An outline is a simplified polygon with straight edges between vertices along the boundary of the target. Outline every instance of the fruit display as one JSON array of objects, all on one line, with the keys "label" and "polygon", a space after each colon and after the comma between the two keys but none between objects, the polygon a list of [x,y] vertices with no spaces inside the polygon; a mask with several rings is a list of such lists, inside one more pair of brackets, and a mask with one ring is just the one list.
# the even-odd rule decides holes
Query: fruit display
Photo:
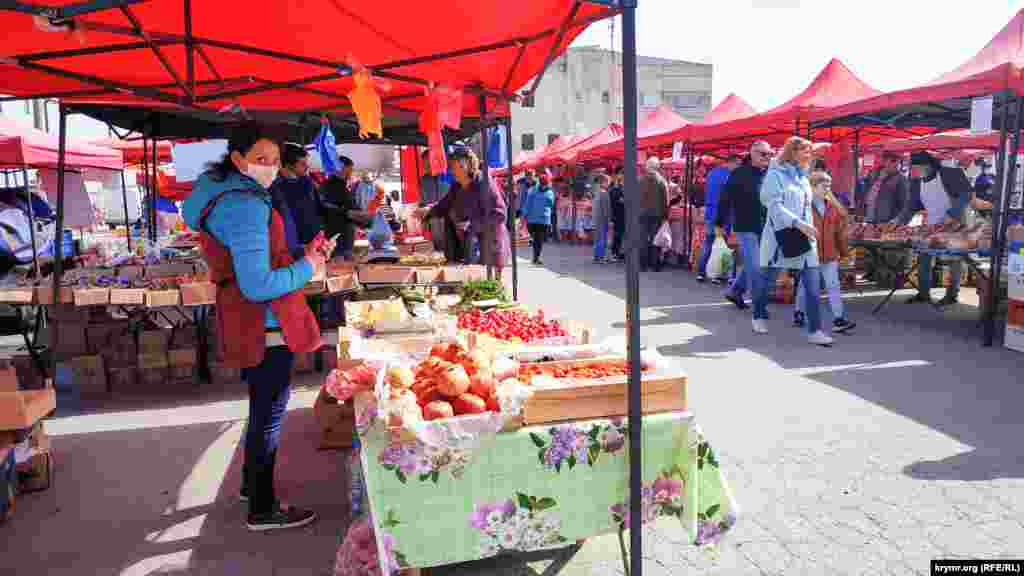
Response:
[{"label": "fruit display", "polygon": [[537,311],[533,316],[522,310],[495,310],[484,312],[475,310],[467,312],[460,313],[458,317],[458,328],[490,336],[503,341],[528,343],[551,338],[566,337],[568,333],[558,320],[546,320],[543,311]]},{"label": "fruit display", "polygon": [[[530,384],[535,376],[546,376],[559,379],[598,379],[612,377],[628,377],[629,369],[626,360],[615,360],[573,365],[546,366],[542,365],[521,365],[518,378],[524,384]],[[642,373],[650,370],[650,366],[641,366]]]},{"label": "fruit display", "polygon": [[399,256],[399,265],[412,266],[426,266],[443,265],[446,261],[445,257],[442,253],[436,252],[429,254],[421,254],[417,253]]},{"label": "fruit display", "polygon": [[489,411],[499,411],[496,395],[496,383],[493,370],[494,365],[488,355],[478,350],[467,352],[459,343],[438,343],[433,346],[428,357],[411,370],[412,381],[410,388],[422,410],[422,418],[427,421],[459,415],[478,414]]}]

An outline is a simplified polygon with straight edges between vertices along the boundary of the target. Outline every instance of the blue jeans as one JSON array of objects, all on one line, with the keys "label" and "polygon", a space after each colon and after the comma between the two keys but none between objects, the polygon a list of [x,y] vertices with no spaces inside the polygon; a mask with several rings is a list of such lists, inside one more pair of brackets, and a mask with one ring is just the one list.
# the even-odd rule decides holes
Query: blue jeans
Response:
[{"label": "blue jeans", "polygon": [[[846,319],[845,310],[841,294],[841,283],[839,275],[839,262],[826,262],[820,264],[820,273],[826,290],[828,294],[832,315],[834,319]],[[796,302],[796,311],[804,311],[806,307],[806,292],[801,290],[797,295]]]},{"label": "blue jeans", "polygon": [[769,319],[767,307],[771,288],[775,285],[777,276],[779,269],[775,268],[756,268],[750,270],[753,277],[751,281],[752,287],[752,297],[753,319],[760,319],[765,320]]},{"label": "blue jeans", "polygon": [[267,348],[263,361],[257,366],[245,370],[249,393],[249,413],[245,435],[245,458],[242,474],[243,491],[249,495],[249,511],[253,514],[263,514],[273,511],[277,505],[274,489],[274,469],[282,425],[290,395],[290,384],[294,355],[286,346]]},{"label": "blue jeans", "polygon": [[736,234],[742,269],[727,291],[738,298],[742,298],[748,290],[752,296],[756,293],[756,287],[759,283],[755,279],[760,273],[759,259],[760,255],[759,240],[759,234],[748,232],[737,232]]},{"label": "blue jeans", "polygon": [[821,312],[820,308],[821,282],[821,270],[817,267],[804,267],[800,273],[800,285],[801,295],[805,304],[803,307],[806,317],[806,328],[809,335],[821,330]]},{"label": "blue jeans", "polygon": [[715,228],[713,224],[705,223],[705,237],[701,251],[701,259],[699,263],[698,271],[699,275],[706,276],[707,266],[716,236]]},{"label": "blue jeans", "polygon": [[605,258],[608,232],[608,223],[605,222],[595,224],[594,239],[594,259],[601,259]]}]

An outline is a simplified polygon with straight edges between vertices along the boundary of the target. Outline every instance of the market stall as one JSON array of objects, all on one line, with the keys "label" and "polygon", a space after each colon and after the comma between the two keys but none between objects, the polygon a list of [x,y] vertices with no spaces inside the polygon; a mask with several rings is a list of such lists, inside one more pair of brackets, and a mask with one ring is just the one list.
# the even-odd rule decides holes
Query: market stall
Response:
[{"label": "market stall", "polygon": [[[473,26],[439,16],[432,5],[412,6],[397,17],[390,5],[366,2],[296,7],[287,2],[270,5],[243,26],[222,27],[225,20],[238,18],[237,3],[207,4],[157,0],[114,9],[105,1],[50,8],[20,2],[4,9],[25,14],[11,20],[2,54],[7,91],[23,97],[61,97],[59,171],[65,171],[66,114],[79,111],[159,140],[174,137],[210,137],[210,125],[222,132],[241,120],[274,118],[302,134],[310,116],[329,110],[336,127],[365,138],[386,136],[381,124],[411,136],[425,125],[431,128],[427,137],[417,136],[415,143],[438,149],[442,124],[435,104],[455,91],[473,96],[462,100],[461,112],[485,126],[503,116],[516,91],[532,78],[531,96],[548,65],[589,23],[622,12],[625,156],[635,155],[636,113],[635,6],[611,8],[600,2],[560,0],[527,3],[510,12],[503,3],[458,2],[450,10],[473,15]],[[627,257],[628,381],[629,428],[641,429],[641,363],[637,321],[639,308],[637,253],[633,248]],[[643,475],[641,434],[629,434],[629,521],[631,574],[641,575]],[[358,54],[338,60],[336,46],[308,44],[304,38],[321,36],[344,37]],[[636,166],[625,166],[626,190],[636,189]],[[62,228],[64,185],[58,188],[57,221]],[[156,55],[156,59],[137,59],[139,53]],[[54,299],[59,298],[60,285],[53,284]],[[260,38],[261,47],[251,45],[252,38]],[[63,274],[58,257],[57,279]],[[74,70],[65,67],[74,56]],[[174,58],[164,55],[174,46]]]},{"label": "market stall", "polygon": [[984,317],[984,344],[989,346],[993,344],[1006,258],[1007,232],[1011,217],[1022,212],[1022,207],[1011,203],[1011,197],[1018,196],[1017,162],[1006,160],[1019,157],[1021,118],[1024,114],[1024,101],[1020,97],[1020,67],[1024,62],[1024,11],[1021,11],[976,54],[955,69],[921,86],[860,99],[830,109],[814,110],[809,119],[813,130],[886,130],[928,128],[934,133],[971,128],[976,132],[998,131],[999,139],[997,147],[997,172],[992,215],[989,289],[985,291],[986,304],[982,306]]}]

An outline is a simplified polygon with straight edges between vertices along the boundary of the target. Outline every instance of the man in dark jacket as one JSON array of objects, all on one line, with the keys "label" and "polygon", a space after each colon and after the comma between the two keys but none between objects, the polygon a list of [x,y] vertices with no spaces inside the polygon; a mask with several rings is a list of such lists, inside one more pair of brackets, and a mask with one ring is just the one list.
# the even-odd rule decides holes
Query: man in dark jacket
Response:
[{"label": "man in dark jacket", "polygon": [[623,173],[621,167],[616,170],[613,180],[613,184],[609,189],[609,195],[611,202],[611,216],[613,228],[612,254],[615,259],[619,260],[623,259],[622,250],[626,229],[625,202],[623,183]]},{"label": "man in dark jacket", "polygon": [[277,204],[287,208],[293,225],[291,230],[286,230],[287,235],[294,234],[299,249],[309,243],[324,229],[323,210],[319,194],[308,174],[308,153],[301,145],[289,142],[282,145],[280,174],[270,189],[271,195]]},{"label": "man in dark jacket", "polygon": [[885,152],[882,156],[882,164],[881,169],[867,187],[867,193],[860,199],[856,208],[856,213],[864,217],[866,222],[875,223],[887,223],[895,221],[900,217],[909,202],[909,191],[907,179],[900,170],[900,155],[890,152]]},{"label": "man in dark jacket", "polygon": [[353,160],[341,155],[339,159],[342,169],[340,174],[332,175],[322,186],[321,193],[324,209],[324,220],[326,224],[326,234],[329,238],[336,234],[340,235],[335,254],[351,261],[355,237],[355,226],[367,227],[371,221],[367,213],[359,211],[354,193],[348,183],[353,167]]},{"label": "man in dark jacket", "polygon": [[742,261],[742,271],[723,295],[741,309],[748,308],[743,296],[749,288],[752,297],[757,298],[759,294],[767,295],[768,281],[775,275],[761,269],[760,262],[760,237],[766,221],[766,210],[760,200],[760,190],[762,181],[772,156],[771,148],[766,142],[758,141],[751,146],[749,158],[731,173],[721,194],[715,225],[720,229],[731,220],[739,245]]},{"label": "man in dark jacket", "polygon": [[662,266],[661,249],[653,245],[654,238],[662,224],[667,222],[668,212],[668,183],[660,172],[660,160],[656,157],[650,157],[645,164],[645,173],[638,179],[638,202],[641,212],[640,234],[635,238],[630,238],[630,242],[637,242],[640,248],[640,270],[646,272],[649,268],[656,272],[661,272]]}]

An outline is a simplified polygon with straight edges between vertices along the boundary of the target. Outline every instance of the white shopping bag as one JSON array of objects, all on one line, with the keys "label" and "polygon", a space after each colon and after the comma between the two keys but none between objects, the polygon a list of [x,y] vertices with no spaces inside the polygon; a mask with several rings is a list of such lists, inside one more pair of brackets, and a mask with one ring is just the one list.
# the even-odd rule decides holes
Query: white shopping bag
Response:
[{"label": "white shopping bag", "polygon": [[653,242],[656,247],[664,249],[669,249],[672,244],[672,236],[669,223],[666,220],[661,226],[654,238]]},{"label": "white shopping bag", "polygon": [[722,237],[718,236],[715,240],[712,247],[707,270],[708,275],[713,278],[721,278],[727,276],[731,268],[732,256],[732,252]]}]

